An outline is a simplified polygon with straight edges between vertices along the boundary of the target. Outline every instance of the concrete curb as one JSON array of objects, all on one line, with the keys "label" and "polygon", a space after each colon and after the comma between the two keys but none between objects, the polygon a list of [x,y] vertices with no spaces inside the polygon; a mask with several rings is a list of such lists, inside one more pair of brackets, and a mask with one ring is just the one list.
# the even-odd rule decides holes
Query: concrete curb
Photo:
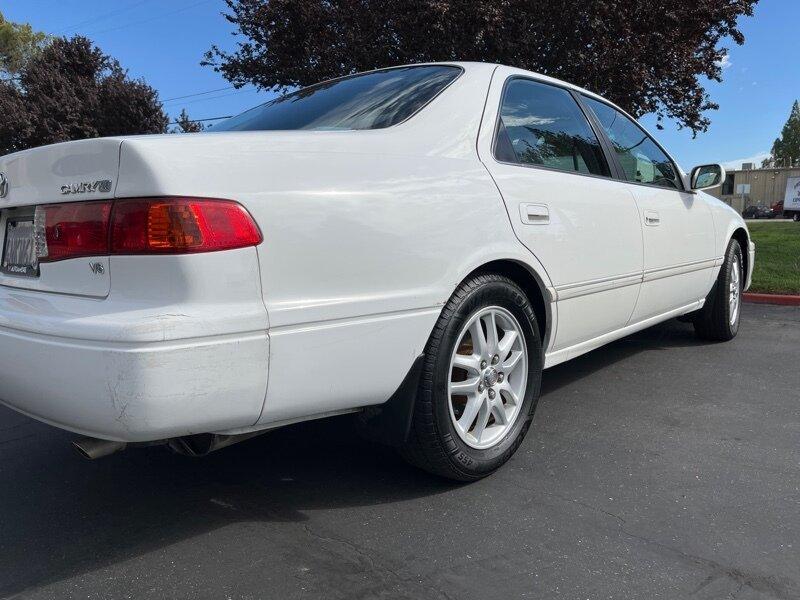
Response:
[{"label": "concrete curb", "polygon": [[800,295],[787,295],[775,294],[753,293],[744,293],[743,298],[745,302],[767,304],[794,306],[800,306]]}]

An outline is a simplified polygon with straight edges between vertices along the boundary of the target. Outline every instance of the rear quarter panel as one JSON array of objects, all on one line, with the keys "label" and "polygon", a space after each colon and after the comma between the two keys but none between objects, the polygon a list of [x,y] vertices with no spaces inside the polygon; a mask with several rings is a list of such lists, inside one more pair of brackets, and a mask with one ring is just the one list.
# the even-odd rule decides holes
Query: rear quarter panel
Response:
[{"label": "rear quarter panel", "polygon": [[378,403],[391,395],[424,347],[443,306],[461,279],[473,268],[497,256],[521,253],[498,193],[483,167],[475,160],[362,156],[357,162],[348,157],[329,156],[324,161],[289,156],[276,158],[276,169],[288,169],[299,164],[305,167],[304,181],[268,191],[252,209],[263,227],[265,242],[260,251],[264,294],[271,323],[272,358],[270,383],[263,421],[293,418],[298,404],[312,407],[315,412]]},{"label": "rear quarter panel", "polygon": [[[372,147],[368,131],[363,153],[314,152],[312,135],[302,151],[287,143],[283,152],[265,150],[258,136],[248,136],[234,157],[222,142],[219,148],[186,148],[180,182],[158,168],[159,160],[148,153],[146,160],[133,148],[122,153],[122,190],[136,174],[149,184],[143,195],[184,194],[231,198],[242,202],[258,222],[265,239],[258,249],[263,294],[269,319],[270,357],[268,392],[259,424],[278,422],[384,402],[393,393],[423,349],[442,307],[460,281],[473,269],[493,259],[508,258],[531,264],[533,256],[515,239],[502,199],[471,144],[471,153],[421,156],[394,153],[391,135]],[[216,169],[206,169],[211,154],[215,155]]]},{"label": "rear quarter panel", "polygon": [[[228,198],[242,202],[257,221],[265,237],[258,249],[264,300],[269,318],[270,357],[268,391],[259,425],[282,422],[383,402],[391,396],[423,349],[442,308],[460,281],[472,270],[489,261],[502,258],[533,264],[533,256],[516,240],[498,190],[477,157],[476,142],[493,65],[475,65],[417,115],[396,127],[378,131],[272,132],[228,133],[129,139],[123,143],[117,195],[186,195]],[[545,282],[544,270],[534,267]]]}]

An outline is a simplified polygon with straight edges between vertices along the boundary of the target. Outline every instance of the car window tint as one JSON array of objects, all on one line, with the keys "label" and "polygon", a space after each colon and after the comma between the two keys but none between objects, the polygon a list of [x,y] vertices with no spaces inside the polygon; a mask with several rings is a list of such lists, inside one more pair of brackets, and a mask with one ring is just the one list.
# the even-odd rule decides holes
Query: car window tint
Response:
[{"label": "car window tint", "polygon": [[356,75],[311,86],[278,98],[225,121],[214,127],[210,131],[299,130],[361,130],[386,128],[401,122],[413,115],[461,74],[461,68],[442,65],[394,68]]},{"label": "car window tint", "polygon": [[680,190],[679,178],[672,161],[638,125],[622,113],[604,103],[584,95],[584,100],[595,115],[611,141],[627,180],[661,186]]},{"label": "car window tint", "polygon": [[597,138],[584,114],[569,92],[561,88],[516,77],[507,84],[502,103],[494,154],[499,160],[542,166],[567,171],[606,176],[611,174]]}]

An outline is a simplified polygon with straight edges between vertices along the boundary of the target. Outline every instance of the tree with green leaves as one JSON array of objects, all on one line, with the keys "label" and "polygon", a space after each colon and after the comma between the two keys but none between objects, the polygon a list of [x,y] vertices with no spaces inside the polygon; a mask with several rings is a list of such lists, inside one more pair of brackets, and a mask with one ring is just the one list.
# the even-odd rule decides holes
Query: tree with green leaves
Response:
[{"label": "tree with green leaves", "polygon": [[36,31],[28,24],[20,24],[9,21],[0,13],[0,71],[6,78],[11,77],[18,73],[33,56],[42,49],[48,38],[46,34]]},{"label": "tree with green leaves", "polygon": [[172,133],[195,133],[203,131],[205,128],[203,123],[199,121],[190,119],[189,115],[184,107],[181,112],[175,123],[177,127],[173,129]]},{"label": "tree with green leaves", "polygon": [[771,152],[771,160],[775,165],[782,166],[789,166],[800,165],[800,103],[795,100],[789,117],[782,130],[780,137],[775,140]]},{"label": "tree with green leaves", "polygon": [[407,63],[461,60],[495,62],[528,69],[575,83],[607,97],[638,117],[647,113],[656,113],[659,122],[668,117],[695,133],[706,130],[710,122],[705,112],[719,107],[711,101],[702,83],[705,78],[721,82],[727,40],[741,45],[745,39],[737,25],[739,17],[752,15],[757,0],[521,0],[357,0],[225,0],[230,11],[225,16],[243,38],[233,53],[214,46],[206,53],[203,64],[211,66],[238,87],[251,83],[260,88],[279,91],[365,70]]},{"label": "tree with green leaves", "polygon": [[54,38],[25,62],[20,68],[14,81],[0,81],[0,155],[40,145],[78,139],[106,136],[149,133],[163,133],[167,131],[168,119],[158,98],[157,91],[140,79],[131,79],[117,61],[104,53],[85,37],[76,36],[70,39]]}]

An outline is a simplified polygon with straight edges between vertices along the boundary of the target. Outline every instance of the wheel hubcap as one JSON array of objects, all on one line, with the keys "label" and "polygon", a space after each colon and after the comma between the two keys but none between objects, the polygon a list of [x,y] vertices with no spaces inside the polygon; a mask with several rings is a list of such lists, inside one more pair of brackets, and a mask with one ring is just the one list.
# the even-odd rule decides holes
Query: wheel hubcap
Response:
[{"label": "wheel hubcap", "polygon": [[489,368],[484,371],[483,379],[484,379],[485,386],[490,387],[494,386],[498,381],[498,372],[493,368]]},{"label": "wheel hubcap", "polygon": [[739,261],[734,259],[732,267],[729,288],[729,306],[730,324],[734,326],[737,321],[739,313],[741,297],[740,268]]},{"label": "wheel hubcap", "polygon": [[515,317],[503,307],[494,306],[481,309],[470,317],[460,333],[450,364],[450,376],[448,387],[449,411],[456,431],[461,439],[469,446],[480,449],[486,449],[498,443],[513,426],[520,413],[524,398],[527,380],[527,350],[521,328]]}]

